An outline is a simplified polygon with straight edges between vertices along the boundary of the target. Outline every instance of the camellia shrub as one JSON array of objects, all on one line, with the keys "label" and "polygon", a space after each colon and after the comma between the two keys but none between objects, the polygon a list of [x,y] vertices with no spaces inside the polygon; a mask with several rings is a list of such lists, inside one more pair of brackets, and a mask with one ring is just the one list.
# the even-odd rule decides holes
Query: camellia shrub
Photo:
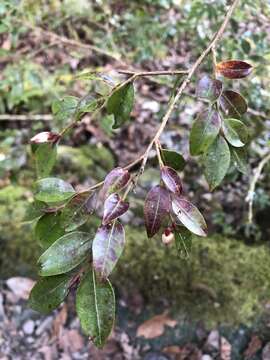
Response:
[{"label": "camellia shrub", "polygon": [[[207,226],[203,217],[198,209],[183,193],[181,180],[178,174],[185,167],[185,161],[180,153],[162,147],[159,140],[174,109],[199,66],[207,56],[212,54],[213,62],[213,74],[205,76],[198,81],[196,93],[197,97],[205,102],[205,108],[194,121],[190,134],[190,152],[192,156],[198,156],[204,167],[204,173],[211,191],[218,187],[228,171],[232,162],[240,172],[246,173],[246,147],[249,140],[249,130],[240,118],[247,110],[247,104],[241,94],[223,86],[222,77],[233,80],[245,78],[252,72],[252,66],[245,61],[237,60],[226,60],[216,64],[216,47],[238,2],[234,0],[230,6],[222,24],[208,46],[188,70],[147,72],[120,71],[128,75],[127,80],[113,86],[106,74],[92,73],[82,73],[80,77],[104,82],[109,89],[106,95],[97,97],[89,94],[82,98],[68,96],[54,102],[52,108],[54,115],[60,122],[72,117],[72,122],[59,133],[43,132],[36,135],[31,139],[31,147],[35,161],[38,179],[34,186],[35,201],[28,210],[28,220],[37,219],[35,234],[44,251],[38,260],[40,278],[32,290],[29,301],[32,308],[38,311],[48,313],[61,304],[72,288],[76,289],[76,309],[83,329],[97,347],[103,346],[113,327],[115,315],[115,300],[114,293],[109,277],[122,253],[125,243],[125,230],[119,218],[129,210],[128,194],[135,189],[147,164],[149,152],[155,147],[160,170],[160,182],[150,190],[146,197],[144,207],[144,219],[147,236],[150,238],[160,233],[164,244],[174,243],[183,256],[187,256],[191,245],[191,234],[207,237]],[[113,117],[112,128],[117,129],[128,121],[135,101],[134,83],[140,76],[175,75],[176,79],[167,109],[156,132],[143,154],[130,164],[124,167],[116,167],[109,172],[103,181],[84,190],[76,191],[71,184],[59,178],[50,176],[57,158],[57,146],[67,132],[73,128],[87,112],[94,116],[102,110]],[[99,225],[94,234],[79,230],[93,213],[102,214]]]}]

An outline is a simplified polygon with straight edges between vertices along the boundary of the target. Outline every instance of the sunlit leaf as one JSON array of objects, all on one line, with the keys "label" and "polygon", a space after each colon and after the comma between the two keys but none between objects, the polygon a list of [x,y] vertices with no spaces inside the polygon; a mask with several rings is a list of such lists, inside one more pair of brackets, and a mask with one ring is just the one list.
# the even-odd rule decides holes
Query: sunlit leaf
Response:
[{"label": "sunlit leaf", "polygon": [[76,300],[76,309],[83,331],[88,335],[98,349],[103,347],[112,330],[115,316],[115,298],[113,289],[108,279],[100,281],[97,278],[94,271],[90,270],[84,276],[77,291]]},{"label": "sunlit leaf", "polygon": [[149,238],[153,237],[159,230],[161,226],[164,219],[168,215],[170,207],[170,200],[169,193],[166,189],[162,187],[157,185],[151,189],[148,193],[145,201],[144,210],[144,217],[147,234]]},{"label": "sunlit leaf", "polygon": [[134,99],[134,90],[133,83],[131,82],[121,87],[112,94],[108,100],[107,105],[107,109],[109,114],[113,114],[114,116],[115,122],[113,126],[114,129],[122,126],[129,118],[133,107]]},{"label": "sunlit leaf", "polygon": [[35,227],[35,236],[38,242],[40,243],[42,247],[46,249],[52,245],[56,240],[65,234],[65,230],[64,229],[61,225],[61,215],[57,213],[49,213],[44,215],[38,220],[38,221]]},{"label": "sunlit leaf", "polygon": [[252,66],[246,62],[238,60],[231,60],[227,61],[224,61],[217,64],[216,69],[216,70],[224,76],[230,79],[238,79],[246,77],[250,74],[252,70]]},{"label": "sunlit leaf", "polygon": [[230,163],[230,152],[229,147],[226,141],[222,136],[218,136],[214,142],[210,146],[205,154],[203,161],[204,163],[204,173],[208,183],[211,191],[215,188],[221,183],[225,176],[228,170]]},{"label": "sunlit leaf", "polygon": [[93,257],[93,264],[94,268],[97,272],[102,278],[107,278],[110,274],[115,266],[118,260],[122,253],[124,247],[125,241],[125,234],[123,226],[119,222],[115,221],[111,224],[101,226],[97,231],[96,235],[93,241],[92,251]]},{"label": "sunlit leaf", "polygon": [[244,98],[238,93],[231,90],[227,90],[222,93],[222,94],[219,100],[221,108],[227,116],[240,118],[247,110],[247,104]]},{"label": "sunlit leaf", "polygon": [[196,95],[201,98],[207,99],[211,102],[213,102],[217,100],[221,94],[223,85],[221,81],[219,80],[213,79],[206,75],[200,79],[200,80],[197,85],[196,91]]},{"label": "sunlit leaf", "polygon": [[68,199],[74,195],[75,191],[72,186],[68,183],[60,179],[51,177],[52,178],[45,178],[37,181],[35,185],[35,196],[36,200],[42,201],[47,203],[60,202]]},{"label": "sunlit leaf", "polygon": [[178,171],[182,171],[184,168],[186,164],[186,162],[182,155],[174,150],[163,149],[161,150],[161,154],[164,164],[165,162],[165,165],[169,166]]},{"label": "sunlit leaf", "polygon": [[130,177],[128,170],[126,170],[120,167],[118,167],[110,171],[110,172],[106,177],[101,191],[101,195],[102,197],[106,197],[107,195],[121,190],[126,186],[129,181]]},{"label": "sunlit leaf", "polygon": [[246,148],[242,147],[243,148],[238,148],[230,147],[232,161],[237,170],[244,174],[247,174],[249,171],[248,159],[247,154]]},{"label": "sunlit leaf", "polygon": [[205,152],[208,148],[213,142],[217,136],[220,130],[221,124],[221,118],[218,112],[212,108],[210,108],[207,110],[202,112],[195,121],[191,129],[190,138],[190,152],[192,156],[198,155]]},{"label": "sunlit leaf", "polygon": [[181,258],[186,259],[190,257],[191,248],[192,244],[192,234],[187,228],[178,226],[176,230],[174,231],[175,241],[176,247],[179,254]]},{"label": "sunlit leaf", "polygon": [[78,232],[72,232],[63,236],[54,242],[39,258],[38,263],[40,266],[40,270],[39,274],[42,276],[50,276],[65,273],[71,270],[81,263],[87,256],[91,247],[92,242],[90,233]]},{"label": "sunlit leaf", "polygon": [[128,209],[129,207],[129,203],[122,200],[118,194],[114,193],[109,196],[105,201],[104,206],[104,211],[102,223],[104,225],[108,224],[125,213]]},{"label": "sunlit leaf", "polygon": [[28,303],[31,308],[36,311],[46,314],[50,312],[57,307],[63,302],[65,298],[68,294],[70,282],[70,276],[66,275],[60,275],[56,276],[52,276],[43,278],[40,278],[32,289],[30,295]]},{"label": "sunlit leaf", "polygon": [[224,135],[227,140],[232,146],[237,147],[243,147],[248,140],[248,129],[244,123],[239,120],[231,118],[227,119],[224,119],[223,124],[222,126]]},{"label": "sunlit leaf", "polygon": [[163,181],[168,190],[176,194],[180,194],[182,191],[182,185],[181,180],[179,176],[175,170],[167,166],[163,166],[161,169],[161,178]]},{"label": "sunlit leaf", "polygon": [[196,207],[190,202],[186,199],[182,197],[178,196],[174,196],[172,202],[172,211],[176,216],[179,221],[190,231],[195,234],[199,236],[206,236],[207,226],[204,219],[202,215]]}]

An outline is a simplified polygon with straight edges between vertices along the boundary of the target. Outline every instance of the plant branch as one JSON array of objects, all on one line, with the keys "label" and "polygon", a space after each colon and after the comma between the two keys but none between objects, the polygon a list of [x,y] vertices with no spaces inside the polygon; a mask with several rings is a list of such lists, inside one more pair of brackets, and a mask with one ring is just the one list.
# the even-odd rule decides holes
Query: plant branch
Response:
[{"label": "plant branch", "polygon": [[162,75],[174,75],[187,74],[188,72],[188,70],[177,70],[159,71],[140,71],[124,70],[120,70],[122,69],[116,71],[121,74],[134,75],[137,77],[157,76]]},{"label": "plant branch", "polygon": [[248,217],[248,223],[251,224],[253,219],[253,204],[255,193],[255,188],[258,181],[265,165],[270,159],[270,153],[267,153],[261,160],[259,164],[255,170],[254,175],[251,181],[246,200],[247,201],[249,206]]}]

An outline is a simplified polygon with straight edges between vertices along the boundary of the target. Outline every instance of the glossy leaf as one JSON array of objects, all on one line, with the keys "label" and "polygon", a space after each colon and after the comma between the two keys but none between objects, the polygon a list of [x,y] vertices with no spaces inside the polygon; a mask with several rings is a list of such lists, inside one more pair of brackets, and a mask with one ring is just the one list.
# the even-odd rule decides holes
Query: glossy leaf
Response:
[{"label": "glossy leaf", "polygon": [[43,278],[40,278],[32,289],[30,295],[28,302],[29,306],[34,310],[46,314],[50,312],[56,308],[63,302],[69,291],[70,276],[66,275],[60,275],[56,276],[52,276]]},{"label": "glossy leaf", "polygon": [[227,90],[222,93],[222,94],[219,100],[221,108],[227,116],[239,118],[247,111],[247,104],[244,98],[238,93],[231,90]]},{"label": "glossy leaf", "polygon": [[73,117],[74,113],[75,114],[79,99],[77,97],[71,96],[65,96],[64,98],[55,100],[52,105],[52,111],[54,116],[56,120],[63,124],[64,123],[68,120]]},{"label": "glossy leaf", "polygon": [[169,190],[174,193],[180,195],[182,191],[182,185],[181,180],[179,176],[175,170],[167,166],[163,166],[161,169],[161,178],[163,181],[168,190]]},{"label": "glossy leaf", "polygon": [[202,112],[195,121],[191,129],[190,138],[190,151],[191,155],[195,156],[205,152],[208,148],[213,142],[216,138],[220,130],[221,126],[221,118],[218,112],[212,108]]},{"label": "glossy leaf", "polygon": [[182,197],[175,196],[172,201],[172,210],[175,215],[180,222],[191,232],[199,236],[206,236],[207,226],[203,217],[199,210],[190,202],[186,199]]},{"label": "glossy leaf", "polygon": [[35,227],[35,236],[37,240],[41,245],[42,247],[46,249],[52,245],[56,240],[65,234],[65,230],[61,225],[61,215],[57,213],[50,213],[43,215],[38,221]]},{"label": "glossy leaf", "polygon": [[222,136],[218,136],[208,149],[205,155],[203,160],[204,164],[204,173],[208,183],[211,191],[215,188],[221,183],[227,172],[230,164],[230,152],[229,147],[226,141]]},{"label": "glossy leaf", "polygon": [[146,197],[144,208],[144,217],[147,234],[149,238],[153,237],[159,230],[161,226],[164,219],[168,215],[170,207],[170,199],[169,192],[164,188],[158,185],[151,189],[148,193]]},{"label": "glossy leaf", "polygon": [[90,270],[84,275],[77,291],[76,298],[76,310],[84,333],[88,335],[98,349],[103,347],[113,328],[115,315],[115,298],[113,289],[108,279],[100,281],[97,278],[94,271]]},{"label": "glossy leaf", "polygon": [[122,200],[117,193],[114,193],[109,196],[105,201],[104,206],[104,211],[102,223],[104,225],[108,224],[122,215],[127,211],[129,207],[129,203]]},{"label": "glossy leaf", "polygon": [[178,171],[182,171],[184,168],[186,164],[186,162],[182,155],[179,153],[173,150],[162,149],[161,152],[162,159],[165,165],[169,166]]},{"label": "glossy leaf", "polygon": [[246,62],[238,60],[230,60],[228,61],[224,61],[217,64],[216,69],[216,70],[220,73],[225,77],[231,79],[238,79],[246,77],[250,74],[252,70],[252,66]]},{"label": "glossy leaf", "polygon": [[87,220],[89,216],[94,210],[93,206],[90,204],[93,194],[90,195],[86,194],[79,194],[70,200],[62,211],[60,218],[61,225],[65,230],[66,232],[73,231],[84,224]]},{"label": "glossy leaf", "polygon": [[238,148],[230,147],[232,161],[234,165],[238,171],[244,174],[247,174],[249,171],[248,159],[247,154],[246,148]]},{"label": "glossy leaf", "polygon": [[93,264],[94,268],[97,272],[102,278],[107,278],[110,274],[115,266],[118,260],[122,253],[124,247],[125,241],[125,234],[123,226],[119,222],[115,221],[111,224],[101,226],[97,231],[96,235],[93,241],[92,251],[93,257]]},{"label": "glossy leaf", "polygon": [[198,97],[206,99],[212,102],[216,101],[218,99],[222,92],[223,85],[221,81],[219,80],[213,79],[206,75],[205,74],[200,80],[197,85],[196,92],[196,94]]},{"label": "glossy leaf", "polygon": [[45,178],[37,181],[35,185],[35,199],[47,203],[60,202],[68,199],[73,196],[74,196],[75,192],[75,191],[72,186],[68,183],[62,180],[57,178],[49,177],[50,178]]},{"label": "glossy leaf", "polygon": [[179,254],[181,258],[185,259],[189,258],[191,250],[192,242],[192,234],[187,228],[183,227],[176,227],[178,228],[174,231],[175,241],[176,247]]},{"label": "glossy leaf", "polygon": [[121,127],[129,118],[131,112],[133,107],[134,99],[134,90],[133,83],[128,83],[128,84],[121,87],[112,94],[108,100],[107,105],[107,109],[109,114],[113,114],[114,116],[115,122],[113,126],[114,129]]},{"label": "glossy leaf", "polygon": [[244,123],[239,120],[231,118],[227,119],[224,119],[222,129],[223,127],[223,132],[225,137],[230,144],[235,147],[243,147],[248,140],[248,129]]},{"label": "glossy leaf", "polygon": [[34,154],[35,158],[37,175],[39,178],[48,177],[50,174],[55,164],[57,156],[57,148],[56,144],[46,143],[42,144],[40,144]]},{"label": "glossy leaf", "polygon": [[42,276],[50,276],[65,273],[71,270],[81,263],[87,256],[91,247],[91,241],[89,233],[79,232],[72,232],[63,236],[54,242],[41,256],[38,261],[38,263],[40,266],[40,270],[39,274]]},{"label": "glossy leaf", "polygon": [[129,182],[130,176],[129,172],[121,167],[117,167],[111,171],[110,172],[106,177],[101,191],[101,197],[104,198],[109,194],[122,190],[127,184]]}]

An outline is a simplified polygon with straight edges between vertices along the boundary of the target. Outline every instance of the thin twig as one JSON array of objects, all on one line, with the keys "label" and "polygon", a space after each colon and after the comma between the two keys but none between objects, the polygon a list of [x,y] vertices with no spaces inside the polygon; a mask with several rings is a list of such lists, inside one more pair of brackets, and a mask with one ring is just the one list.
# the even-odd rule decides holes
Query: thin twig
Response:
[{"label": "thin twig", "polygon": [[177,70],[159,71],[140,71],[124,70],[120,70],[122,69],[116,71],[121,74],[134,75],[137,77],[155,76],[164,75],[174,75],[187,74],[188,72],[188,70]]},{"label": "thin twig", "polygon": [[50,114],[35,114],[37,115],[31,114],[24,115],[22,114],[0,114],[0,121],[49,121],[53,120],[53,116]]},{"label": "thin twig", "polygon": [[246,202],[247,200],[249,206],[248,217],[248,223],[251,224],[252,224],[253,216],[253,204],[254,200],[256,183],[257,183],[259,179],[263,169],[266,164],[270,159],[270,153],[267,153],[262,159],[257,167],[254,172],[254,175],[251,181],[248,193],[246,198]]}]

